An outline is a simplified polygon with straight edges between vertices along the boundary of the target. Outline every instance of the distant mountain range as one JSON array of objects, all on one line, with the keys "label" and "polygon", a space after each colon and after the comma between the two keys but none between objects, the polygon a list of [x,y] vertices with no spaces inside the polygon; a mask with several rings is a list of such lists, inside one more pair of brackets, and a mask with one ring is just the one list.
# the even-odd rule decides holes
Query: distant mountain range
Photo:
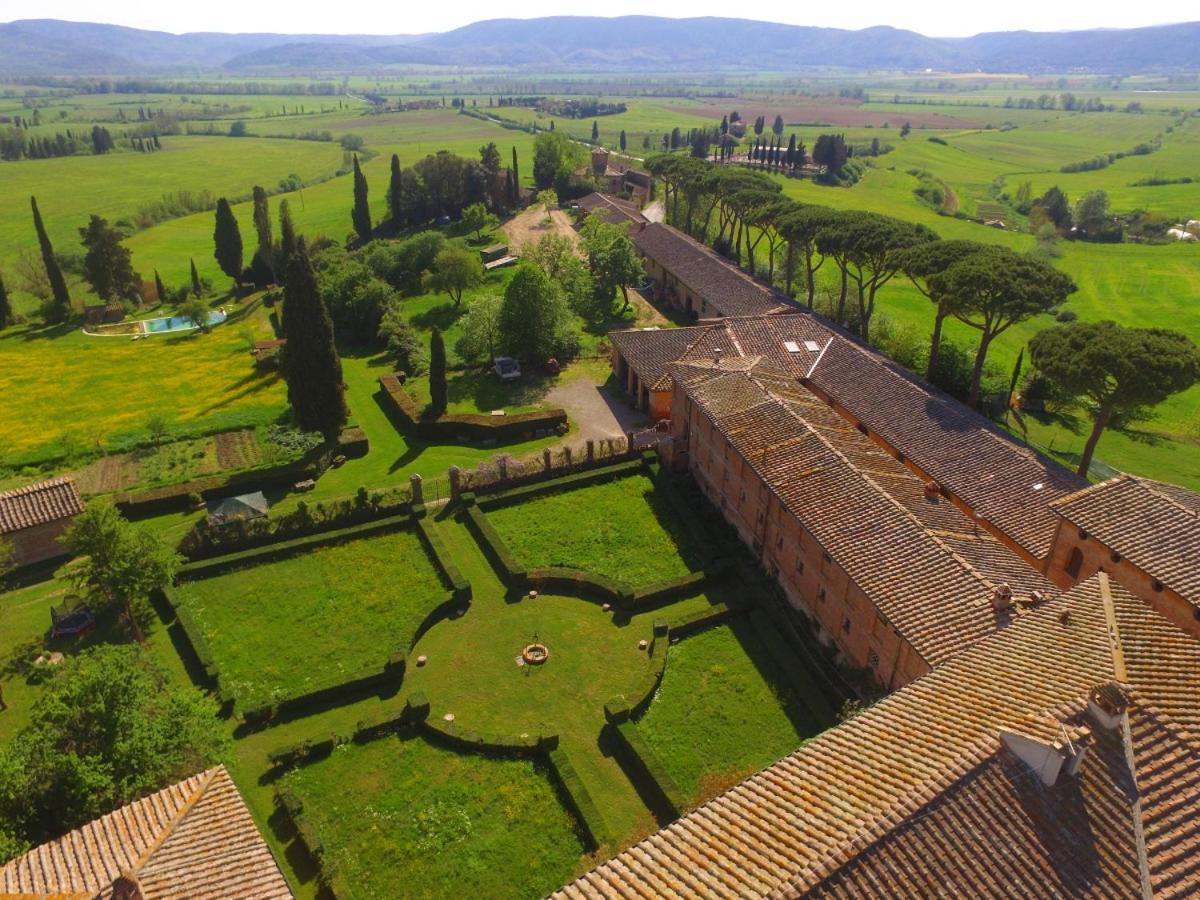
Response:
[{"label": "distant mountain range", "polygon": [[406,64],[657,70],[699,68],[795,70],[815,66],[854,69],[921,69],[1006,72],[1085,71],[1127,73],[1197,68],[1200,22],[1133,29],[1041,33],[1024,31],[988,33],[966,38],[931,38],[913,32],[883,26],[856,31],[786,25],[732,18],[673,19],[645,16],[607,18],[562,16],[526,20],[502,19],[482,21],[442,34],[378,36],[191,33],[180,35],[101,24],[48,20],[22,20],[0,25],[0,74],[134,75],[138,74],[226,72],[240,75],[370,70]]}]

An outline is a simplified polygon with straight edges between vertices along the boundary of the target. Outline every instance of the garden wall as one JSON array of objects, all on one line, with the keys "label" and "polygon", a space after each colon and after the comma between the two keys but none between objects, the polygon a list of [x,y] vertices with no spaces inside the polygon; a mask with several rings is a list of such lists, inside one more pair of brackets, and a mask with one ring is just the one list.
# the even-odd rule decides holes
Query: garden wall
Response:
[{"label": "garden wall", "polygon": [[560,408],[501,416],[474,414],[444,414],[435,418],[424,417],[417,404],[404,388],[396,375],[386,375],[379,378],[386,408],[395,415],[403,426],[425,439],[459,443],[510,442],[525,441],[555,433],[567,424],[567,413]]}]

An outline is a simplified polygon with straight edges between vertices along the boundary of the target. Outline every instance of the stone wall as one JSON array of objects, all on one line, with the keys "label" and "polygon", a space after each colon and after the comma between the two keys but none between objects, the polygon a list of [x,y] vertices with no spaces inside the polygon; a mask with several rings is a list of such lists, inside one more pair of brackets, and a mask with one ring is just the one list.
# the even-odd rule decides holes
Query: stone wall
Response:
[{"label": "stone wall", "polygon": [[15,566],[28,565],[55,557],[66,555],[67,551],[59,541],[72,520],[66,518],[10,533],[3,537],[13,546]]}]

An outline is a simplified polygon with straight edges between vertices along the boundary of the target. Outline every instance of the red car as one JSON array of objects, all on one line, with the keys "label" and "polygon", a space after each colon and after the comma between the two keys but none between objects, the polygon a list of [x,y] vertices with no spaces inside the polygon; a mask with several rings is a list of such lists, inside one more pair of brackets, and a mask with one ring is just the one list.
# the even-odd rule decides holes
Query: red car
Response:
[{"label": "red car", "polygon": [[556,375],[560,373],[561,369],[560,365],[556,358],[551,358],[546,361],[543,368],[546,373],[552,375]]}]

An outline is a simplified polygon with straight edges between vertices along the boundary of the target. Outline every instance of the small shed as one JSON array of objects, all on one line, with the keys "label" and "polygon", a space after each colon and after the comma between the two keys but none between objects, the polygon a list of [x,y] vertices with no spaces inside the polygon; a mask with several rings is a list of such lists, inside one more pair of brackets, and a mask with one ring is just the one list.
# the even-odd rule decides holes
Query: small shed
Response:
[{"label": "small shed", "polygon": [[509,249],[507,244],[496,244],[485,248],[480,251],[483,263],[489,263],[509,255]]},{"label": "small shed", "polygon": [[75,516],[84,511],[84,504],[71,478],[55,478],[18,489],[0,493],[0,536],[12,545],[15,566],[22,566],[65,555],[67,551],[60,540]]},{"label": "small shed", "polygon": [[237,521],[245,521],[265,517],[269,514],[269,502],[261,491],[218,500],[213,500],[206,503],[209,525],[222,526]]}]

